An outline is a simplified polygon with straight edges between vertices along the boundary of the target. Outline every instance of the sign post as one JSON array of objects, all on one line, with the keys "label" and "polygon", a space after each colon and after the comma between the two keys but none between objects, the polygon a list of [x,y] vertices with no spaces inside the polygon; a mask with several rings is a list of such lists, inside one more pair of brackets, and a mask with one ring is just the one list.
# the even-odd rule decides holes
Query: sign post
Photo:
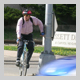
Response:
[{"label": "sign post", "polygon": [[[51,50],[51,46],[52,42],[51,44],[52,37],[51,39],[52,35],[52,21],[53,15],[52,17],[53,11],[53,4],[46,4],[45,9],[46,7],[45,14],[45,24],[46,30],[44,44],[45,42],[44,46],[44,50],[41,54],[39,60],[39,69],[41,67],[52,60],[56,59],[55,58],[54,54]],[[53,27],[53,29],[54,29],[54,28]],[[54,34],[53,33],[53,35],[54,35]]]}]

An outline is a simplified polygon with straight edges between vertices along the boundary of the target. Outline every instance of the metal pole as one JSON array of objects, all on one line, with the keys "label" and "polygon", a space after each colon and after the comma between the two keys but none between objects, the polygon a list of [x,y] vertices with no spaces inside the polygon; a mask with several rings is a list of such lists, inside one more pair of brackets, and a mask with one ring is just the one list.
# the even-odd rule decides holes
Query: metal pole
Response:
[{"label": "metal pole", "polygon": [[45,41],[44,48],[44,54],[45,52],[50,53],[51,51],[51,35],[52,29],[51,31],[52,21],[52,16],[53,8],[53,4],[46,4],[45,19],[45,23],[46,29]]},{"label": "metal pole", "polygon": [[55,58],[54,54],[51,50],[51,41],[52,39],[51,38],[52,34],[51,36],[52,32],[52,26],[51,28],[52,24],[52,16],[53,8],[53,4],[46,4],[46,5],[45,9],[46,7],[45,15],[45,24],[46,30],[45,34],[46,32],[44,43],[45,43],[44,46],[44,50],[41,54],[39,58],[39,70],[40,68],[41,67],[49,62],[53,60],[55,60]]},{"label": "metal pole", "polygon": [[51,26],[52,32],[51,37],[53,41],[54,37],[55,31],[54,32],[55,26],[55,21],[54,16],[54,12],[53,10],[52,17],[52,28]]}]

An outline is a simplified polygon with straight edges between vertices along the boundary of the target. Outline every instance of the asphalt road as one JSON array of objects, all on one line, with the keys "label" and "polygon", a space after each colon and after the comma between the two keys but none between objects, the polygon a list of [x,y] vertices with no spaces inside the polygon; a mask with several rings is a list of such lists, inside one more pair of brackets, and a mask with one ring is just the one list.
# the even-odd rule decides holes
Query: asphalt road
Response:
[{"label": "asphalt road", "polygon": [[[17,51],[14,51],[4,50],[4,76],[19,76],[19,68],[15,66],[17,65],[15,65],[16,59]],[[30,67],[27,71],[27,76],[32,76],[34,74],[38,73],[38,67],[39,61],[38,63],[40,54],[38,53],[33,53],[32,57],[30,61]],[[55,55],[56,59],[59,58],[64,57],[64,56]]]},{"label": "asphalt road", "polygon": [[[19,68],[14,65],[16,64],[12,63],[6,63],[8,64],[4,64],[4,76],[19,76]],[[37,73],[37,67],[39,66],[35,65],[31,65],[29,69],[27,71],[27,76],[31,76],[36,73]]]}]

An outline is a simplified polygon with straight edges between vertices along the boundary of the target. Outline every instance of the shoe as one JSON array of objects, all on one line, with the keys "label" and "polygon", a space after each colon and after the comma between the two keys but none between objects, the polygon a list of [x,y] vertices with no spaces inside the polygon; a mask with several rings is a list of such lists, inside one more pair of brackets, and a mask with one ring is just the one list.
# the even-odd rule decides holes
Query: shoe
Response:
[{"label": "shoe", "polygon": [[16,60],[16,66],[19,67],[20,65],[20,60]]},{"label": "shoe", "polygon": [[31,66],[29,64],[26,65],[27,69]]}]

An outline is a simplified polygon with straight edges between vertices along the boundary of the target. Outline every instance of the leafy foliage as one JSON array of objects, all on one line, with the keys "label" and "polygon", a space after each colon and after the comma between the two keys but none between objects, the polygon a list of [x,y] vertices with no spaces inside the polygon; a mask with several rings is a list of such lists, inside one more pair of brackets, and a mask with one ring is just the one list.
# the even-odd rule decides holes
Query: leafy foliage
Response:
[{"label": "leafy foliage", "polygon": [[21,4],[22,7],[29,9],[31,9],[33,17],[34,16],[35,16],[40,19],[43,23],[44,25],[45,19],[45,5],[32,4]]},{"label": "leafy foliage", "polygon": [[[57,21],[59,25],[76,25],[76,4],[53,4],[53,9],[57,18]],[[4,9],[4,25],[7,25],[12,24],[17,22],[18,18],[20,18],[22,16],[22,12],[19,10],[7,7],[5,8]],[[45,21],[45,4],[40,4],[42,5],[36,4],[21,4],[19,5],[25,8],[31,9],[32,11],[32,15],[38,17],[43,23],[44,25]]]},{"label": "leafy foliage", "polygon": [[75,25],[76,23],[76,4],[54,4],[53,7],[54,7],[54,11],[56,15],[58,23],[59,24],[71,25]]},{"label": "leafy foliage", "polygon": [[[61,25],[75,25],[76,23],[76,4],[53,4],[53,9],[57,18],[58,24]],[[21,4],[22,7],[32,9],[32,11],[33,15],[37,17],[42,20],[43,24],[44,23],[45,17],[45,4],[40,5],[36,4]]]},{"label": "leafy foliage", "polygon": [[13,8],[7,7],[5,8],[4,9],[4,25],[9,25],[14,23],[17,22],[18,18],[20,18],[21,15],[22,17],[21,11]]}]

